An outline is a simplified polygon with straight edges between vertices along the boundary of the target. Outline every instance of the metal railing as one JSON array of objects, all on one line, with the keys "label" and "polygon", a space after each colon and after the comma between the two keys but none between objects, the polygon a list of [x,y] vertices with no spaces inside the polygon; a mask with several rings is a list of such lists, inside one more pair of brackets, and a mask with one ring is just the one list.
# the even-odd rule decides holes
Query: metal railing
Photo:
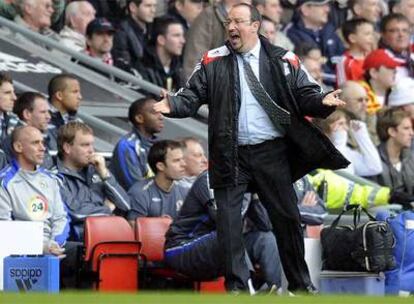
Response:
[{"label": "metal railing", "polygon": [[108,65],[97,59],[71,49],[48,37],[46,37],[29,29],[23,27],[3,17],[0,17],[0,25],[8,28],[13,31],[21,34],[36,42],[42,43],[48,47],[56,49],[74,58],[87,65],[114,77],[138,86],[148,92],[159,95],[161,92],[162,88],[142,79],[142,77],[133,75],[113,66]]}]

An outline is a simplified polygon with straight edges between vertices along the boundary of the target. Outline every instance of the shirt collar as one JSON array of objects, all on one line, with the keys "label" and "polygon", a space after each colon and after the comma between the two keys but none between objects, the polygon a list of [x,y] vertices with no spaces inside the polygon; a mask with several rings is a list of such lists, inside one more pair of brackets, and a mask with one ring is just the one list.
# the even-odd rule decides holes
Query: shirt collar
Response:
[{"label": "shirt collar", "polygon": [[258,40],[256,44],[256,45],[248,52],[244,54],[250,54],[258,60],[259,58],[261,46],[260,40]]}]

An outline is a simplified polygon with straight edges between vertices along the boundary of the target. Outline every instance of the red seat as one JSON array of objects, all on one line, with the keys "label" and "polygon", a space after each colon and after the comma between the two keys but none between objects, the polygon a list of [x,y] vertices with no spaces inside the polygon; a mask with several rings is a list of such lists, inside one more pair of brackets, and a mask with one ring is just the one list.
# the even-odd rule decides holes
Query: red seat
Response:
[{"label": "red seat", "polygon": [[[169,228],[172,222],[172,219],[165,217],[141,217],[136,219],[136,240],[140,242],[142,247],[141,250],[141,255],[144,260],[144,267],[143,271],[148,272],[160,277],[170,278],[188,281],[189,278],[177,272],[170,268],[162,266],[164,259],[164,253],[165,235]],[[220,278],[213,281],[199,282],[195,282],[194,285],[195,290],[202,292],[225,292],[224,283],[224,278]],[[146,266],[150,262],[155,263],[160,267],[154,267],[150,269]]]},{"label": "red seat", "polygon": [[172,269],[163,266],[164,256],[165,235],[173,219],[166,217],[140,217],[136,219],[135,231],[136,239],[141,245],[141,256],[143,260],[144,281],[147,274],[150,273],[155,276],[169,278],[184,278],[184,276],[180,275]]},{"label": "red seat", "polygon": [[85,244],[85,254],[84,258],[95,277],[94,284],[94,288],[103,291],[131,291],[135,292],[138,288],[138,264],[140,249],[140,243],[135,240],[133,230],[129,224],[124,218],[116,216],[102,216],[97,217],[88,217],[85,222],[84,236]]}]

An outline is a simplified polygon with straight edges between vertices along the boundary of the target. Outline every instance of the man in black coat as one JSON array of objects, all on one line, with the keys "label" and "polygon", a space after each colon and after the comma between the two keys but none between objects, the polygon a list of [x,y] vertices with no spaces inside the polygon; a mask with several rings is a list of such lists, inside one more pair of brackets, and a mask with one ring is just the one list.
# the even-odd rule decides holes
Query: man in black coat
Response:
[{"label": "man in black coat", "polygon": [[218,208],[218,219],[217,223],[218,237],[224,255],[226,284],[228,290],[247,290],[249,273],[245,260],[242,236],[242,224],[240,212],[243,194],[247,190],[257,192],[269,215],[278,243],[280,256],[289,285],[289,291],[301,290],[314,293],[304,255],[304,245],[296,196],[291,183],[317,167],[336,169],[346,167],[349,163],[334,147],[304,116],[327,117],[337,106],[345,103],[336,97],[339,91],[326,94],[304,69],[294,54],[274,46],[258,35],[261,18],[256,8],[246,4],[232,6],[226,22],[229,40],[225,46],[209,51],[204,55],[201,63],[197,65],[186,86],[175,94],[167,96],[154,106],[155,110],[176,117],[186,117],[195,114],[200,106],[206,102],[209,106],[209,173],[210,185],[213,189]]}]

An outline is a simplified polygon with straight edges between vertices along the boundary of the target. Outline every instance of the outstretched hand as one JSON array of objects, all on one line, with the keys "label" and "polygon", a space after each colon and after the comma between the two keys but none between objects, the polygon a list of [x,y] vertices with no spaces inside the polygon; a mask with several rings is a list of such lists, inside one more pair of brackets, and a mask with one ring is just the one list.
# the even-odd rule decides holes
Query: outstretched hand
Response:
[{"label": "outstretched hand", "polygon": [[160,101],[154,104],[153,108],[157,113],[159,112],[163,114],[167,114],[171,112],[171,109],[167,98],[165,97]]},{"label": "outstretched hand", "polygon": [[322,101],[323,104],[327,106],[343,106],[346,104],[343,100],[339,99],[338,95],[343,91],[339,89],[340,90],[336,90],[326,95]]}]

